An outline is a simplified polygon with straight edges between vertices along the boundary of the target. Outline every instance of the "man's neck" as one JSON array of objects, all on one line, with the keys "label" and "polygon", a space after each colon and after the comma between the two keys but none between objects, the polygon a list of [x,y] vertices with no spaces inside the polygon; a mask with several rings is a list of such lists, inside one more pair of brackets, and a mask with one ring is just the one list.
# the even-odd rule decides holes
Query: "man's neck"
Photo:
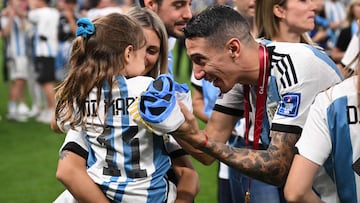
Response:
[{"label": "man's neck", "polygon": [[247,51],[243,51],[243,52],[237,62],[241,68],[242,70],[239,71],[243,72],[242,77],[239,82],[240,83],[245,84],[256,85],[258,80],[259,74],[259,65],[260,67],[259,59],[260,55],[259,54],[259,46],[260,46],[257,42],[253,41],[255,42],[250,45],[247,45],[246,48]]}]

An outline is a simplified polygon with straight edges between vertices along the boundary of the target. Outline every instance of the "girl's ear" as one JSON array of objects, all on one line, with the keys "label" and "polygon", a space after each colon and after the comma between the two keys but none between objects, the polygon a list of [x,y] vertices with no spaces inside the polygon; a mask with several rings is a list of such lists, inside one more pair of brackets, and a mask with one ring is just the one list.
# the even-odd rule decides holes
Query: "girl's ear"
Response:
[{"label": "girl's ear", "polygon": [[125,49],[124,55],[125,61],[128,65],[129,62],[130,64],[131,56],[133,53],[133,47],[132,45],[128,45]]}]

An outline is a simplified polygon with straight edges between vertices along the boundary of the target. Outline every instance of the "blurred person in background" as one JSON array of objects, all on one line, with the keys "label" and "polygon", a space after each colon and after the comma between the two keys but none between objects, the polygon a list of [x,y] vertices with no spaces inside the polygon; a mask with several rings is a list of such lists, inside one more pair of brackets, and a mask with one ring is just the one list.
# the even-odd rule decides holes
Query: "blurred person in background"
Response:
[{"label": "blurred person in background", "polygon": [[163,22],[165,26],[169,38],[168,41],[169,46],[168,55],[168,66],[169,70],[168,71],[170,75],[174,76],[173,69],[173,56],[172,51],[175,45],[176,41],[184,36],[183,30],[185,26],[188,21],[192,16],[191,3],[193,2],[190,0],[177,1],[169,0],[139,0],[139,2],[142,7],[146,7],[157,13],[157,14]]},{"label": "blurred person in background", "polygon": [[60,17],[58,27],[58,39],[59,45],[55,63],[56,73],[55,71],[56,81],[62,81],[65,77],[68,70],[68,62],[69,60],[72,41],[75,37],[76,31],[77,25],[76,27],[76,22],[79,17],[76,11],[77,0],[57,0],[57,7],[60,12]]},{"label": "blurred person in background", "polygon": [[332,32],[332,31],[330,27],[328,19],[327,20],[325,16],[324,5],[324,0],[313,0],[316,6],[315,15],[315,24],[314,29],[308,32],[309,35],[313,42],[315,43],[326,51],[329,52],[328,41]]},{"label": "blurred person in background", "polygon": [[360,0],[352,0],[349,5],[347,11],[346,16],[346,20],[344,24],[344,28],[341,29],[339,36],[335,45],[331,50],[330,55],[333,60],[337,63],[340,63],[348,46],[353,35],[356,35],[358,32],[358,26],[356,22],[360,17]]},{"label": "blurred person in background", "polygon": [[25,101],[25,95],[27,84],[29,77],[29,65],[26,53],[27,44],[26,43],[26,28],[27,30],[26,8],[23,0],[9,0],[6,8],[2,11],[3,15],[1,24],[2,26],[2,36],[5,37],[6,51],[4,54],[6,55],[6,66],[9,70],[11,82],[12,81],[9,93],[8,111],[7,118],[10,120],[25,122],[29,116],[30,111]]},{"label": "blurred person in background", "polygon": [[329,35],[328,46],[330,49],[334,47],[336,43],[339,36],[341,30],[344,24],[346,17],[346,10],[345,6],[342,1],[336,0],[325,0],[324,4],[325,18],[328,20],[329,24],[329,28],[331,29]]},{"label": "blurred person in background", "polygon": [[28,14],[29,21],[33,24],[34,28],[33,44],[34,52],[34,65],[36,76],[36,80],[40,85],[44,93],[46,101],[46,105],[41,109],[40,114],[36,119],[37,121],[49,124],[51,122],[55,107],[55,96],[54,92],[55,72],[55,58],[57,53],[58,47],[58,32],[59,12],[57,9],[49,7],[50,0],[29,0],[29,4],[30,10]]},{"label": "blurred person in background", "polygon": [[[306,33],[314,28],[314,22],[316,6],[312,0],[306,0],[302,1],[294,0],[257,0],[256,5],[256,15],[255,19],[258,30],[258,37],[262,37],[268,40],[276,42],[292,42],[297,43],[301,42],[303,43],[312,44],[311,38]],[[272,12],[266,12],[268,11],[274,11]]]},{"label": "blurred person in background", "polygon": [[255,14],[256,0],[233,0],[233,5],[235,10],[242,14],[244,18],[248,21],[252,35],[255,37],[257,37],[258,36],[257,29],[255,22]]}]

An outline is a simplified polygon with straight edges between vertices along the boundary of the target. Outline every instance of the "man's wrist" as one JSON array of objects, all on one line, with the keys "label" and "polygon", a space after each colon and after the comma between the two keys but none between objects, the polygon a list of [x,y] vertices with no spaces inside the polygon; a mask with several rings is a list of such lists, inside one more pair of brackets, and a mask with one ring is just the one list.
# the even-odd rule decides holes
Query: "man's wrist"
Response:
[{"label": "man's wrist", "polygon": [[209,141],[209,139],[205,132],[200,133],[202,134],[204,138],[203,137],[203,141],[198,145],[199,148],[203,148],[206,147]]}]

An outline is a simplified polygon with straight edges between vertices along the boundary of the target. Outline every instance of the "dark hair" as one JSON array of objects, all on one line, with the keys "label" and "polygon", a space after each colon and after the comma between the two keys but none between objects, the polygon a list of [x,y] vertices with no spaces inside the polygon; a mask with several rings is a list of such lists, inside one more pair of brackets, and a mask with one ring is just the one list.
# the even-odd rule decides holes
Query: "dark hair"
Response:
[{"label": "dark hair", "polygon": [[250,32],[250,28],[245,18],[231,7],[226,5],[214,5],[210,6],[198,14],[192,17],[188,23],[184,30],[185,38],[191,38],[200,37],[205,38],[210,41],[216,46],[222,46],[231,38],[237,38],[246,43],[252,37]]}]

